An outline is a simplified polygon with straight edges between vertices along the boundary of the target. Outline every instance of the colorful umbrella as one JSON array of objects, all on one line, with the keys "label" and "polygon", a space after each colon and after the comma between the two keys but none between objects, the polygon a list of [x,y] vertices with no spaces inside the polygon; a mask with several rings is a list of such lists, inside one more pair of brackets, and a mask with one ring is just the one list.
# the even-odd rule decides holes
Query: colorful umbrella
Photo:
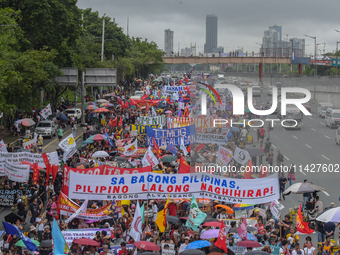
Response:
[{"label": "colorful umbrella", "polygon": [[109,154],[107,152],[103,151],[96,151],[92,156],[92,158],[105,157],[109,157]]},{"label": "colorful umbrella", "polygon": [[98,107],[94,105],[90,105],[86,107],[85,110],[94,110],[98,109]]},{"label": "colorful umbrella", "polygon": [[216,221],[212,222],[208,222],[204,223],[203,227],[204,226],[205,227],[210,226],[211,227],[215,227],[219,228],[221,225],[221,223],[219,222],[214,222]]},{"label": "colorful umbrella", "polygon": [[99,106],[101,107],[110,107],[115,106],[113,104],[109,103],[104,103]]},{"label": "colorful umbrella", "polygon": [[203,240],[198,240],[200,241],[197,241],[190,243],[186,246],[185,250],[192,249],[198,249],[210,246],[211,243],[207,241]]},{"label": "colorful umbrella", "polygon": [[215,208],[221,208],[226,209],[226,213],[230,214],[234,214],[234,213],[233,209],[225,205],[219,204],[220,205],[216,205]]},{"label": "colorful umbrella", "polygon": [[85,245],[94,246],[98,246],[96,247],[100,246],[97,241],[90,239],[86,238],[83,238],[79,239],[75,239],[73,242],[77,244]]},{"label": "colorful umbrella", "polygon": [[21,123],[22,125],[27,127],[32,126],[36,124],[33,120],[29,118],[26,118],[22,120]]},{"label": "colorful umbrella", "polygon": [[[22,247],[26,247],[26,246],[22,240],[21,240],[17,242],[16,241],[15,246]],[[40,245],[41,244],[37,241],[33,239],[31,239],[36,246],[39,247]]]},{"label": "colorful umbrella", "polygon": [[241,210],[246,210],[251,209],[255,206],[251,204],[235,204],[233,209],[234,211]]},{"label": "colorful umbrella", "polygon": [[237,246],[244,247],[254,247],[252,248],[258,247],[262,247],[261,244],[256,241],[246,240],[245,241],[241,241],[236,244]]},{"label": "colorful umbrella", "polygon": [[326,222],[340,222],[340,207],[336,207],[327,210],[321,213],[316,219],[317,221]]},{"label": "colorful umbrella", "polygon": [[177,159],[178,158],[172,155],[165,155],[160,158],[163,163],[168,162],[176,161]]},{"label": "colorful umbrella", "polygon": [[[247,240],[257,241],[258,240],[257,237],[256,237],[252,234],[251,233],[247,233]],[[234,238],[239,239],[243,239],[237,234],[233,235]]]},{"label": "colorful umbrella", "polygon": [[98,105],[99,102],[100,104],[103,103],[108,103],[110,102],[104,99],[100,99],[95,101]]},{"label": "colorful umbrella", "polygon": [[86,107],[90,105],[96,105],[94,106],[98,105],[94,102],[88,102],[84,104],[85,106]]},{"label": "colorful umbrella", "polygon": [[[100,134],[96,134],[98,135],[93,135],[95,136],[91,139],[94,141],[103,141],[104,139],[102,135]],[[90,139],[92,136],[89,138]]]},{"label": "colorful umbrella", "polygon": [[150,251],[159,251],[160,249],[161,248],[157,245],[151,242],[145,241],[139,241],[135,243],[134,242],[135,247],[145,250]]},{"label": "colorful umbrella", "polygon": [[210,229],[212,230],[208,230],[204,232],[203,231],[203,235],[202,233],[200,237],[202,239],[208,239],[217,238],[219,234],[219,231],[221,230],[217,229]]},{"label": "colorful umbrella", "polygon": [[105,108],[99,108],[93,111],[96,113],[110,112],[109,111],[109,110]]}]

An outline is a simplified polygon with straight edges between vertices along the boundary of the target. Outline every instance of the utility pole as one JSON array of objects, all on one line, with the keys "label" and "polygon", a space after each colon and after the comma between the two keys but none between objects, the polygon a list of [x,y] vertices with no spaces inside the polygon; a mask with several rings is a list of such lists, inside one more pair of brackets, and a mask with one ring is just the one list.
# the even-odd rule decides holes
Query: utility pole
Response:
[{"label": "utility pole", "polygon": [[129,36],[129,17],[127,17],[127,36]]},{"label": "utility pole", "polygon": [[316,36],[313,37],[313,36],[304,35],[307,37],[314,39],[315,44],[314,55],[314,97],[313,97],[315,101],[316,95],[316,84],[317,68],[317,58],[316,60],[317,49]]},{"label": "utility pole", "polygon": [[[105,28],[105,17],[104,15],[103,20],[102,36],[102,41],[101,56],[101,62],[103,62],[104,58],[104,44]],[[102,90],[102,86],[99,87],[100,91],[100,96],[102,99],[103,94]]]}]

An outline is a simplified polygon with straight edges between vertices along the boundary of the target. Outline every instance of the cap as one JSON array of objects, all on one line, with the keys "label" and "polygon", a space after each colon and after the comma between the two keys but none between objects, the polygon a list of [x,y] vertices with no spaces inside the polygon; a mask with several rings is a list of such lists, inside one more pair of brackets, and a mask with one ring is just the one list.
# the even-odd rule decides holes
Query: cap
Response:
[{"label": "cap", "polygon": [[185,237],[185,240],[190,240],[190,238],[189,237]]},{"label": "cap", "polygon": [[36,229],[36,227],[32,225],[30,227],[30,231],[35,231]]},{"label": "cap", "polygon": [[44,228],[45,229],[50,229],[50,226],[49,225],[45,225]]}]

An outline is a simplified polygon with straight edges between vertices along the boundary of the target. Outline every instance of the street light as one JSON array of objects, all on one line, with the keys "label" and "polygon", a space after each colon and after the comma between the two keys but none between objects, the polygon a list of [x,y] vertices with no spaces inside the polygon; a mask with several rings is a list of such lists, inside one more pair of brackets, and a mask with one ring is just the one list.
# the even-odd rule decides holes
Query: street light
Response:
[{"label": "street light", "polygon": [[[338,51],[338,44],[340,41],[337,41],[336,44],[336,77],[337,79],[338,71],[338,53],[337,55]],[[340,30],[335,30],[335,31],[340,33]]]},{"label": "street light", "polygon": [[314,99],[315,101],[316,87],[316,78],[317,70],[316,59],[317,49],[316,36],[312,37],[314,36],[304,35],[307,37],[314,39],[315,44],[314,55]]},{"label": "street light", "polygon": [[268,41],[269,43],[273,43],[275,46],[275,53],[274,58],[275,56],[275,60],[276,74],[278,71],[277,65],[276,52],[276,48],[277,50],[276,46],[277,42]]}]

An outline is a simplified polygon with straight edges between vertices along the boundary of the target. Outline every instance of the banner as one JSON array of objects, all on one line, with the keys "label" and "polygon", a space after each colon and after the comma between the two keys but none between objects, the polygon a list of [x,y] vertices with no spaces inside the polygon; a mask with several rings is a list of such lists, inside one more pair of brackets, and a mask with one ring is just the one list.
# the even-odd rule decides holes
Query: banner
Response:
[{"label": "banner", "polygon": [[[0,189],[0,206],[7,207],[9,207],[13,206],[14,200],[16,196],[18,193],[20,198],[23,194],[23,190],[7,189]],[[31,190],[27,190],[29,194],[27,194],[30,198],[31,194]]]},{"label": "banner", "polygon": [[147,150],[147,151],[142,160],[142,163],[144,167],[149,166],[153,167],[159,164],[159,161],[158,160],[153,153],[151,149],[151,148],[150,146]]},{"label": "banner", "polygon": [[221,145],[225,145],[226,143],[226,136],[221,134],[207,134],[197,133],[196,136],[196,143],[209,143]]},{"label": "banner", "polygon": [[218,155],[218,159],[220,159],[221,160],[223,164],[228,165],[231,160],[233,156],[233,155],[232,151],[230,151],[224,147],[220,145],[219,146]]},{"label": "banner", "polygon": [[[142,156],[146,153],[147,149],[148,148],[137,148],[137,152],[129,156],[132,157],[137,157]],[[124,152],[124,147],[118,147],[117,149],[118,153],[119,153],[123,154]],[[123,155],[121,156],[125,156],[127,155]]]},{"label": "banner", "polygon": [[152,167],[148,166],[149,167],[137,168],[121,168],[113,166],[107,165],[102,165],[102,166],[91,168],[81,169],[68,167],[64,166],[63,183],[63,190],[62,192],[66,195],[68,195],[69,185],[69,173],[70,171],[78,173],[80,173],[88,175],[119,175],[134,174],[146,172],[150,172],[152,171]]},{"label": "banner", "polygon": [[[0,161],[4,161],[6,160],[11,163],[16,164],[21,164],[21,161],[27,161],[33,164],[34,163],[38,163],[39,166],[43,168],[45,168],[45,164],[41,154],[32,153],[26,152],[20,152],[12,153],[0,152]],[[48,158],[49,157],[49,153],[47,153]]]},{"label": "banner", "polygon": [[[120,245],[116,246],[111,246],[110,249],[112,255],[118,255],[119,251],[122,249]],[[127,244],[126,247],[127,250],[131,252],[132,252],[132,250],[136,247],[132,244]],[[101,248],[99,248],[99,253],[100,253],[104,250]]]},{"label": "banner", "polygon": [[30,165],[17,165],[7,161],[7,160],[4,161],[0,162],[0,176],[8,176],[8,179],[15,182],[28,182],[29,178]]},{"label": "banner", "polygon": [[52,112],[50,104],[48,104],[45,109],[44,108],[41,112],[40,110],[40,115],[45,119],[47,119],[48,116],[52,115]]},{"label": "banner", "polygon": [[33,146],[37,144],[37,134],[33,139],[27,142],[23,143],[22,144],[24,148],[25,149],[29,151]]},{"label": "banner", "polygon": [[195,143],[196,139],[196,134],[195,127],[196,126],[192,125],[191,126],[169,129],[161,129],[147,128],[147,144],[148,146],[152,146],[152,141],[154,137],[156,141],[158,146],[167,146],[167,144],[171,144],[175,146],[180,146],[181,140],[182,139],[184,140],[184,144],[187,145]]},{"label": "banner", "polygon": [[[76,147],[76,143],[74,138],[73,135],[74,134],[71,134],[69,135],[64,139],[60,142],[58,146],[64,151],[67,151],[75,147]],[[64,159],[65,161],[67,160],[65,159]]]},{"label": "banner", "polygon": [[[63,158],[64,162],[68,160],[71,157],[77,152],[77,148],[76,146],[65,150],[64,150],[63,154]],[[76,144],[75,141],[74,144]]]},{"label": "banner", "polygon": [[172,95],[173,93],[177,93],[181,92],[186,94],[190,94],[190,91],[196,89],[196,86],[192,86],[188,85],[189,86],[164,86],[163,89],[163,94],[168,95]]},{"label": "banner", "polygon": [[70,230],[62,231],[62,233],[66,242],[69,246],[70,247],[72,246],[72,242],[76,239],[87,238],[93,240],[97,231],[101,231],[100,232],[104,230],[108,232],[106,233],[110,233],[110,230],[108,229],[85,229],[86,228],[82,229]]},{"label": "banner", "polygon": [[7,145],[5,145],[3,140],[1,140],[0,145],[0,152],[3,152],[8,153],[6,146]]},{"label": "banner", "polygon": [[144,116],[140,116],[139,124],[142,125],[160,125],[164,126],[165,124],[165,115],[161,115],[163,116],[148,117]]},{"label": "banner", "polygon": [[139,199],[166,199],[168,194],[173,198],[191,198],[193,194],[197,198],[204,198],[216,200],[221,202],[234,203],[259,204],[270,202],[280,197],[277,174],[274,174],[270,177],[259,179],[240,179],[226,178],[209,174],[202,173],[180,174],[172,174],[142,173],[131,175],[111,176],[96,175],[90,176],[73,172],[70,172],[70,181],[69,185],[70,193],[70,198],[85,199],[89,196],[88,200],[107,200],[118,199],[116,200],[128,199],[132,200]]},{"label": "banner", "polygon": [[137,139],[134,140],[136,141],[132,143],[125,146],[124,145],[124,150],[123,154],[126,156],[130,156],[136,153],[137,153]]},{"label": "banner", "polygon": [[234,151],[234,153],[233,157],[235,160],[237,162],[242,165],[247,164],[250,159],[251,158],[248,152],[248,151],[241,149],[238,147],[236,147]]},{"label": "banner", "polygon": [[138,135],[144,135],[148,134],[146,132],[147,127],[158,128],[161,126],[159,125],[139,125],[131,124],[130,127],[130,131],[137,131]]},{"label": "banner", "polygon": [[281,211],[283,210],[284,206],[277,200],[273,200],[271,203],[270,208],[271,214],[272,212],[273,217],[279,220],[280,219]]},{"label": "banner", "polygon": [[173,117],[172,120],[172,124],[170,124],[170,128],[184,127],[185,126],[195,125],[196,128],[207,128],[222,127],[222,126],[226,127],[226,125],[218,124],[216,123],[214,127],[214,118],[206,117],[191,118],[179,117]]},{"label": "banner", "polygon": [[65,222],[67,223],[71,222],[74,218],[80,218],[77,216],[80,216],[80,214],[85,212],[85,214],[87,210],[88,200],[85,200],[85,201],[69,218],[67,218]]},{"label": "banner", "polygon": [[116,141],[116,146],[119,147],[124,147],[125,145],[125,143],[130,144],[133,139],[131,138],[125,138],[127,139],[116,140],[115,143]]}]

